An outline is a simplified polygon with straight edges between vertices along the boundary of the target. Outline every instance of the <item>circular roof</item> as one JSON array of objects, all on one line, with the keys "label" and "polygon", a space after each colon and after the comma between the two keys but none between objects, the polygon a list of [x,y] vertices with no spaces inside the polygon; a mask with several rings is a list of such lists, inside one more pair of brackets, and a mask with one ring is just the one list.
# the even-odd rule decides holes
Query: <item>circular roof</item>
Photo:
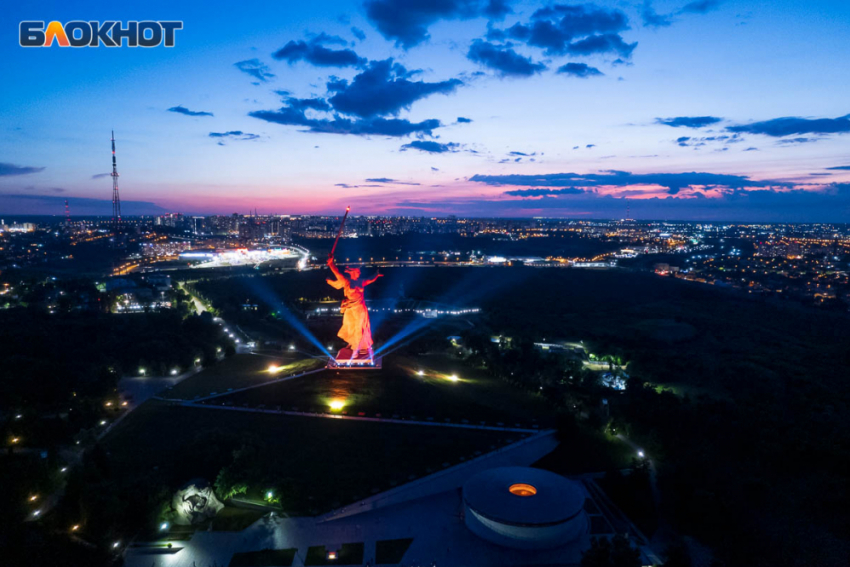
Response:
[{"label": "circular roof", "polygon": [[536,526],[558,524],[571,519],[581,512],[585,498],[584,492],[576,483],[549,471],[526,467],[500,467],[481,472],[468,480],[463,486],[463,495],[466,505],[482,516],[494,521],[507,524],[523,526]]}]

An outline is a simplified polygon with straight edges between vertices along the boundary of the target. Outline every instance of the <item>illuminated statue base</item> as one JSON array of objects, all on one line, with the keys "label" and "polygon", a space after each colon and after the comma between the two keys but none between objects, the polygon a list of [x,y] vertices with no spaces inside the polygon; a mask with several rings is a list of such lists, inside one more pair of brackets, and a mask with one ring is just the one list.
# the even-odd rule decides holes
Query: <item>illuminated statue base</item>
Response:
[{"label": "illuminated statue base", "polygon": [[360,369],[364,370],[377,369],[381,369],[382,365],[382,357],[378,356],[374,356],[370,359],[367,351],[358,352],[352,359],[352,350],[347,347],[341,349],[335,357],[329,357],[328,363],[326,367],[329,369]]}]

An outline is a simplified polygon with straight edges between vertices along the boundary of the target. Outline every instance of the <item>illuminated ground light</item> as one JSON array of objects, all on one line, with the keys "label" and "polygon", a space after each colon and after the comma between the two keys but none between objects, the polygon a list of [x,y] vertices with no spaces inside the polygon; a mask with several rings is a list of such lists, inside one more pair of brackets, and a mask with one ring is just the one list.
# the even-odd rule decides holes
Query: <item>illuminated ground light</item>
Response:
[{"label": "illuminated ground light", "polygon": [[345,404],[344,400],[332,400],[329,404],[330,409],[334,411],[338,411],[342,409],[345,405]]},{"label": "illuminated ground light", "polygon": [[418,377],[419,375],[420,377],[425,375],[425,372],[422,370],[418,370],[417,373]]},{"label": "illuminated ground light", "polygon": [[275,374],[281,371],[281,368],[277,365],[272,364],[268,367],[267,371],[271,374]]},{"label": "illuminated ground light", "polygon": [[451,374],[453,375],[448,376],[448,380],[453,382],[457,382],[459,381],[459,377],[455,374]]},{"label": "illuminated ground light", "polygon": [[337,558],[337,552],[335,551],[331,551],[327,552],[327,559],[330,560],[336,560]]}]

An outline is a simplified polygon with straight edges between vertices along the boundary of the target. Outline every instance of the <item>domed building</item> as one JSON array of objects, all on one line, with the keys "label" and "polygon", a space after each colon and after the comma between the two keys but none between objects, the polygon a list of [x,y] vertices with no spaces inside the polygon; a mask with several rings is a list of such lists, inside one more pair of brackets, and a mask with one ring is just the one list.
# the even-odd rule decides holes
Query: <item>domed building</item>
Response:
[{"label": "domed building", "polygon": [[544,549],[562,546],[578,539],[588,532],[588,520],[584,509],[585,493],[578,484],[559,475],[545,470],[526,467],[501,467],[487,470],[473,476],[464,485],[462,491],[466,526],[479,537],[497,545],[519,549]]}]

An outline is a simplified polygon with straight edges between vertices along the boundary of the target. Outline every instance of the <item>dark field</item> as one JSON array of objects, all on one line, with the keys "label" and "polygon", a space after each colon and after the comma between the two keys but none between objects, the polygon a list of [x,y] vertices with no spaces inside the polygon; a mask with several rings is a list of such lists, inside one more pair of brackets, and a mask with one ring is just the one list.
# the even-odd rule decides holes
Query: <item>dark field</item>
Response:
[{"label": "dark field", "polygon": [[[320,367],[325,363],[315,359],[304,359],[302,355],[289,355],[283,354],[271,356],[255,354],[238,354],[224,360],[184,380],[169,390],[163,392],[159,395],[164,398],[186,400],[224,392],[228,389],[236,389],[255,385]],[[273,373],[269,372],[270,366],[276,366],[277,370]]]},{"label": "dark field", "polygon": [[[113,474],[124,482],[141,477],[156,478],[171,485],[179,485],[198,476],[213,481],[221,466],[215,457],[222,440],[250,441],[262,447],[260,461],[270,483],[278,483],[283,479],[291,480],[306,497],[308,512],[317,513],[361,498],[441,469],[444,463],[455,464],[502,444],[520,439],[521,435],[498,432],[350,421],[316,418],[257,414],[207,408],[190,408],[173,405],[169,402],[149,401],[126,418],[103,442]],[[250,487],[262,491],[266,487]]]},{"label": "dark field", "polygon": [[[448,419],[456,423],[464,419],[475,425],[483,421],[490,425],[501,423],[507,426],[531,427],[536,424],[543,428],[553,425],[554,409],[542,397],[520,390],[448,356],[434,355],[418,357],[414,359],[391,355],[384,360],[383,369],[378,371],[338,371],[328,370],[293,380],[250,390],[211,400],[211,404],[226,403],[239,406],[246,404],[253,406],[262,404],[270,408],[278,406],[285,410],[328,412],[331,400],[345,401],[344,412],[351,416],[363,412],[370,417],[379,413],[387,419],[395,415],[407,419],[433,419],[437,421]],[[458,376],[457,383],[448,379],[453,374]],[[421,369],[423,376],[417,374]]]}]

